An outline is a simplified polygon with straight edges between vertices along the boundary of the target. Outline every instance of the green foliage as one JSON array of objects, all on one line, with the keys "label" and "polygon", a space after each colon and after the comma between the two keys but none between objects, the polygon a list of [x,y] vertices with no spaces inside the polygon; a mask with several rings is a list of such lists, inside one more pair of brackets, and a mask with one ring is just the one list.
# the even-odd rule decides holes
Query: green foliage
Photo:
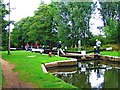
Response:
[{"label": "green foliage", "polygon": [[[5,79],[3,75],[3,72],[1,62],[0,64],[0,89],[2,89],[6,84]],[[0,52],[0,54],[1,54],[1,53]]]},{"label": "green foliage", "polygon": [[[68,45],[68,48],[75,47],[75,49],[78,44],[78,40],[81,40],[83,48],[90,46],[94,46],[95,44],[95,40],[96,38],[101,40],[102,42],[102,44],[111,43],[117,43],[119,40],[119,35],[118,33],[120,32],[118,22],[119,20],[118,15],[119,17],[118,8],[118,4],[116,3],[110,3],[104,2],[106,3],[100,2],[102,9],[100,7],[99,9],[103,17],[104,25],[105,25],[104,30],[106,37],[106,38],[103,36],[93,36],[90,30],[89,29],[89,21],[91,17],[91,14],[93,10],[95,8],[92,2],[52,2],[51,4],[47,5],[43,3],[41,4],[40,5],[37,11],[36,10],[33,17],[29,17],[22,19],[18,22],[16,24],[11,36],[11,41],[12,47],[17,47],[24,46],[27,42],[31,45],[33,46],[36,41],[38,42],[40,46],[45,45],[50,47],[53,46],[57,46],[58,39],[59,40],[61,40],[63,45],[64,46]],[[114,6],[117,5],[116,7]]]},{"label": "green foliage", "polygon": [[0,46],[2,46],[3,51],[5,49],[7,49],[7,32],[6,28],[10,23],[11,22],[4,19],[5,15],[9,14],[9,12],[10,11],[6,10],[6,7],[3,3],[2,1],[0,4],[0,12],[3,12],[1,13],[0,14],[0,28],[2,31],[1,32],[3,33],[0,33],[0,38],[3,38],[0,40],[0,44],[3,44],[1,45]]},{"label": "green foliage", "polygon": [[120,51],[116,52],[118,51],[104,51],[100,53],[103,55],[113,56],[117,56],[120,57]]},{"label": "green foliage", "polygon": [[89,40],[91,33],[89,30],[89,22],[91,11],[92,10],[91,7],[91,3],[84,3],[78,2],[80,3],[76,2],[78,3],[74,2],[59,2],[61,3],[56,3],[56,5],[54,6],[58,7],[58,9],[59,13],[58,13],[60,17],[57,20],[59,21],[55,21],[58,23],[58,28],[57,26],[59,40],[61,40],[64,44],[65,45],[70,46],[68,47],[73,46],[74,48],[77,44],[78,40],[83,40],[84,43],[83,43],[85,46],[85,40],[87,43],[87,40]]},{"label": "green foliage", "polygon": [[117,20],[117,18],[118,20],[120,15],[119,12],[119,3],[117,2],[100,2],[102,9],[100,10],[103,17],[104,25],[104,26],[109,25],[109,21],[107,21],[108,16],[109,18],[113,18]]},{"label": "green foliage", "polygon": [[48,46],[55,44],[55,43],[57,40],[56,32],[55,34],[53,31],[53,18],[52,14],[53,10],[51,10],[52,6],[51,5],[47,5],[41,4],[37,11],[36,11],[34,16],[32,17],[28,17],[23,19],[15,24],[15,27],[12,33],[11,32],[12,36],[11,34],[12,42],[12,43],[14,47],[16,43],[17,47],[24,46],[26,42],[27,43],[28,42],[29,44],[34,45],[34,44],[36,41],[40,44],[38,45],[50,45]]},{"label": "green foliage", "polygon": [[97,36],[99,35],[94,35],[96,36],[92,36],[88,45],[93,46],[97,45],[96,44],[96,39],[100,40],[102,43],[102,45],[106,44],[106,37],[105,37],[101,35]]},{"label": "green foliage", "polygon": [[[120,47],[119,49],[120,45],[118,44],[102,44],[101,48],[99,49],[103,49],[107,48],[112,47],[112,52],[115,53],[113,52],[118,53],[120,51]],[[90,45],[84,47],[82,46],[81,50],[84,50],[89,51],[94,50],[94,45],[92,46],[88,46]],[[68,48],[67,52],[68,51],[78,51],[78,48]],[[110,53],[111,53],[111,52],[110,51]],[[115,54],[114,53],[114,55],[115,55]]]},{"label": "green foliage", "polygon": [[115,43],[119,42],[119,40],[118,35],[119,37],[118,28],[118,23],[115,19],[109,18],[107,18],[108,24],[105,28],[104,26],[104,30],[107,38],[107,42],[110,43]]},{"label": "green foliage", "polygon": [[32,17],[30,17],[23,19],[15,24],[15,28],[11,34],[12,39],[11,43],[12,41],[13,46],[17,46],[15,45],[19,46],[17,47],[24,46],[26,42],[28,42],[32,44],[36,41],[42,45],[44,44],[51,46],[49,45],[55,46],[57,45],[57,41],[60,40],[62,41],[63,45],[67,45],[69,47],[76,45],[77,45],[77,42],[79,39],[82,40],[84,45],[85,45],[85,42],[88,42],[91,34],[89,30],[89,22],[91,10],[91,3],[72,3],[64,2],[66,3],[60,2],[62,3],[54,2],[49,5],[41,4],[37,11],[35,11],[35,15]]},{"label": "green foliage", "polygon": [[120,45],[118,44],[104,44],[106,45],[102,45],[102,48],[112,47],[113,51],[120,51],[120,47],[119,49]]},{"label": "green foliage", "polygon": [[0,62],[0,90],[2,87],[2,67]]},{"label": "green foliage", "polygon": [[[68,58],[60,57],[52,56],[54,57],[48,57],[48,55],[42,55],[38,53],[35,53],[23,51],[11,51],[11,55],[7,55],[7,52],[2,52],[2,58],[6,60],[11,63],[15,64],[15,66],[14,71],[19,73],[19,77],[22,81],[30,83],[32,83],[32,85],[38,88],[75,88],[75,87],[71,85],[66,83],[60,79],[56,77],[49,73],[47,73],[47,74],[42,71],[41,64],[44,63],[52,62],[57,61],[64,60],[68,60]],[[27,57],[29,56],[35,56],[33,57]]]},{"label": "green foliage", "polygon": [[120,20],[119,15],[120,17],[119,7],[119,3],[117,2],[102,2],[100,3],[102,8],[101,10],[100,10],[103,17],[104,24],[105,28],[104,26],[104,31],[106,35],[107,41],[109,43],[119,43],[120,41],[120,37],[119,39],[120,34],[119,36],[120,31],[119,27],[120,25],[119,24]]}]

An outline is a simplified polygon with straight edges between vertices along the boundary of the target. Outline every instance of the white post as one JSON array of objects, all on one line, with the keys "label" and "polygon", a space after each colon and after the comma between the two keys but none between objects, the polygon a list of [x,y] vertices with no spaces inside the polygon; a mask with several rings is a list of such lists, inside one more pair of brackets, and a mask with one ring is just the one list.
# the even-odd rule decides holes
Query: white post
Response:
[{"label": "white post", "polygon": [[78,51],[82,50],[81,49],[81,42],[82,41],[78,40]]},{"label": "white post", "polygon": [[82,58],[86,58],[86,51],[84,50],[85,51],[81,51],[81,55],[83,55]]}]

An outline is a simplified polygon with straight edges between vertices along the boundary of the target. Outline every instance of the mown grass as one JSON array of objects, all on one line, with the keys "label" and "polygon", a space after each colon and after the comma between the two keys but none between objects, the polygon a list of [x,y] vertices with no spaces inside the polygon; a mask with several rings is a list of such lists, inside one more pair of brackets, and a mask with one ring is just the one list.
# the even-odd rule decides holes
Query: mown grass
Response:
[{"label": "mown grass", "polygon": [[[49,57],[46,55],[42,55],[38,53],[35,53],[23,51],[11,51],[11,55],[8,55],[6,51],[2,52],[2,58],[7,61],[16,65],[14,69],[14,71],[18,72],[20,74],[18,75],[20,79],[21,80],[25,82],[32,83],[33,86],[39,88],[77,88],[73,86],[67,83],[66,83],[60,79],[56,77],[49,73],[43,73],[41,66],[42,63],[52,62],[55,61],[64,60],[68,60],[68,58],[60,57],[52,56],[54,57]],[[27,57],[29,56],[35,56],[33,57]]]},{"label": "mown grass", "polygon": [[0,65],[0,90],[2,87],[2,71],[1,62]]},{"label": "mown grass", "polygon": [[120,51],[116,52],[118,51],[103,51],[102,50],[101,55],[107,55],[112,56],[116,56],[120,57]]},{"label": "mown grass", "polygon": [[[46,73],[43,73],[41,66],[42,63],[46,63],[55,61],[64,60],[68,60],[68,58],[60,57],[52,56],[54,57],[49,57],[46,55],[42,55],[38,53],[35,53],[23,51],[11,51],[11,55],[8,55],[6,51],[3,51],[2,54],[2,58],[11,63],[15,64],[17,66],[13,69],[14,71],[19,73],[19,75],[18,75],[21,80],[25,82],[32,83],[33,86],[39,88],[77,88],[71,85],[66,83],[60,79],[56,77],[49,73],[45,74]],[[118,56],[120,56],[120,52],[110,51],[105,51],[100,53],[103,55]],[[0,71],[1,73],[1,68]],[[0,77],[1,79],[1,75]],[[1,81],[0,83],[1,85]]]},{"label": "mown grass", "polygon": [[3,74],[1,63],[0,64],[0,89],[2,89],[6,84]]}]

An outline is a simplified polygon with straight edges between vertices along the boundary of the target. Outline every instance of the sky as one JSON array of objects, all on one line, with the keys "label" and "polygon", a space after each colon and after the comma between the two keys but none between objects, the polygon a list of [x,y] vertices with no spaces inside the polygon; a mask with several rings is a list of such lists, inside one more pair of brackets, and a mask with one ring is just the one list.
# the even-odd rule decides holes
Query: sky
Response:
[{"label": "sky", "polygon": [[[34,15],[34,11],[37,10],[37,9],[39,6],[41,2],[41,0],[10,0],[11,14],[11,19],[10,17],[11,20],[18,21],[22,18],[26,18],[28,16],[33,16]],[[49,0],[43,0],[47,3],[48,3],[51,1]],[[8,3],[10,1],[8,0],[4,0],[5,3]]]},{"label": "sky", "polygon": [[[11,11],[10,16],[10,20],[12,20],[16,22],[23,18],[25,18],[29,16],[33,16],[34,15],[34,11],[37,10],[37,9],[39,6],[41,2],[41,0],[10,0],[10,5]],[[9,0],[4,0],[2,1],[6,4],[9,3]],[[50,0],[45,0],[43,1],[47,4],[50,3]],[[11,32],[14,27],[11,23],[10,28],[10,30]],[[8,15],[6,15],[6,20],[8,20]],[[6,7],[7,9],[9,8],[7,7]]]},{"label": "sky", "polygon": [[[39,6],[41,2],[41,0],[10,0],[11,13],[10,16],[11,16],[10,19],[15,21],[15,22],[20,20],[22,18],[26,18],[28,16],[33,16],[34,15],[34,11],[37,10],[37,9]],[[94,13],[91,15],[92,17],[90,20],[90,29],[94,35],[97,35],[101,33],[99,32],[98,31],[97,26],[103,26],[103,22],[101,20],[102,17],[100,15],[98,10],[96,9]],[[47,4],[48,2],[49,4],[51,0],[42,0]],[[8,3],[10,1],[8,0],[4,0],[4,3]],[[11,30],[12,32],[12,28],[15,26],[11,25]],[[8,16],[6,16],[6,19],[8,19]],[[92,1],[96,1],[98,0],[94,0]],[[99,7],[100,7],[99,3],[98,6]]]},{"label": "sky", "polygon": [[94,35],[102,34],[103,35],[105,33],[100,33],[98,27],[97,29],[98,26],[103,27],[104,25],[102,19],[102,17],[99,10],[97,8],[101,8],[99,3],[97,3],[97,7],[94,12],[91,14],[90,25],[90,29]]}]

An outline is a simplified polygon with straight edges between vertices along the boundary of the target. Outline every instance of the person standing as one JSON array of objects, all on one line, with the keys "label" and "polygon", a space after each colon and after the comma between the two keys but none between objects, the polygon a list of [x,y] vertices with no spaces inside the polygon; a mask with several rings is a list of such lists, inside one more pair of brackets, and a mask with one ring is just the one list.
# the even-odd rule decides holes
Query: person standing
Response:
[{"label": "person standing", "polygon": [[38,48],[38,44],[36,40],[36,44],[35,42],[34,46],[37,50]]},{"label": "person standing", "polygon": [[62,48],[61,41],[59,41],[57,47],[57,53],[59,57],[60,53],[60,52],[64,55],[66,54],[62,51],[61,46]]},{"label": "person standing", "polygon": [[60,55],[61,43],[61,41],[59,41],[57,47],[57,51],[58,57]]},{"label": "person standing", "polygon": [[96,42],[97,54],[100,55],[100,53],[101,41],[100,42],[97,38],[96,41]]},{"label": "person standing", "polygon": [[29,44],[27,42],[25,46],[26,52],[28,50]]}]

